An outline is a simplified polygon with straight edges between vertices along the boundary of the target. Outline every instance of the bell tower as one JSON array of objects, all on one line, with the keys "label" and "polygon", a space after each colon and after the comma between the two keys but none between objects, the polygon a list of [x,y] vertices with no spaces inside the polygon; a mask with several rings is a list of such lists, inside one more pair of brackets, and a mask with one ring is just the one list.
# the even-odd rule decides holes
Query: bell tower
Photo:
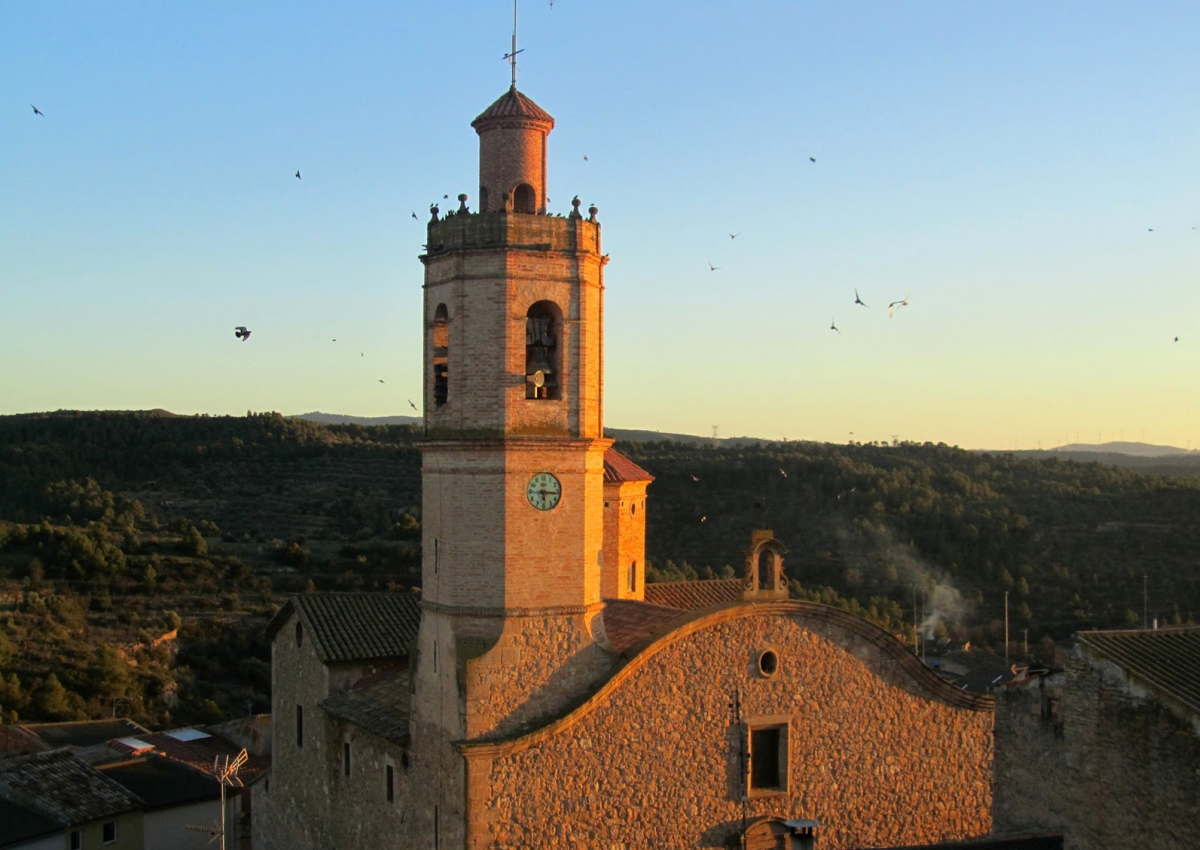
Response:
[{"label": "bell tower", "polygon": [[554,119],[513,86],[472,122],[480,140],[479,209],[471,210],[463,194],[456,210],[431,209],[424,255],[424,383],[422,612],[410,723],[415,757],[434,773],[421,780],[432,796],[424,814],[443,841],[462,827],[463,812],[446,809],[465,792],[465,767],[453,742],[503,736],[555,715],[611,670],[614,656],[600,646],[601,576],[604,545],[604,454],[611,445],[602,430],[603,257],[595,206],[581,214],[577,198],[568,216],[546,215],[546,142]]}]

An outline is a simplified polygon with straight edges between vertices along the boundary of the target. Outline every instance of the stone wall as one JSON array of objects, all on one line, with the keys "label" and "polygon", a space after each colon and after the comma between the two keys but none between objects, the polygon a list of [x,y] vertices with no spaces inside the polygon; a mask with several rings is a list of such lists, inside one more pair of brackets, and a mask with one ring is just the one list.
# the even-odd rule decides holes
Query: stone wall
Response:
[{"label": "stone wall", "polygon": [[[987,698],[971,698],[940,681],[911,658],[899,644],[860,619],[795,602],[732,606],[700,617],[646,648],[581,708],[538,732],[500,744],[467,744],[467,848],[568,847],[722,847],[739,833],[744,820],[761,815],[819,819],[819,845],[826,849],[930,843],[987,834],[991,825],[992,715]],[[788,722],[787,792],[745,800],[743,740],[754,717]],[[778,672],[767,678],[758,671],[757,657],[767,647],[778,653]]]},{"label": "stone wall", "polygon": [[1113,850],[1134,847],[1156,850],[1181,850],[1200,846],[1200,731],[1169,711],[1145,691],[1130,682],[1117,665],[1091,658],[1079,650],[1068,661],[1066,672],[1002,691],[997,702],[995,816],[998,831],[1063,833],[1067,850]]}]

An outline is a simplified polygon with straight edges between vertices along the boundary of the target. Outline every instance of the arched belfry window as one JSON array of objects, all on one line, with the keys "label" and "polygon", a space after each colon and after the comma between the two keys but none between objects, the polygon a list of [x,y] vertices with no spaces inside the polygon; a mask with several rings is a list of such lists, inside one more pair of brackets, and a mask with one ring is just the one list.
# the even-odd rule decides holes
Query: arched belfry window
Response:
[{"label": "arched belfry window", "polygon": [[435,406],[444,406],[448,400],[448,350],[449,346],[448,311],[445,304],[438,304],[434,316],[432,334],[433,349],[432,368],[433,394]]},{"label": "arched belfry window", "polygon": [[539,301],[530,307],[526,319],[526,349],[525,370],[527,399],[556,399],[560,398],[561,362],[560,344],[562,316],[561,312],[553,302]]},{"label": "arched belfry window", "polygon": [[514,189],[513,198],[513,208],[514,212],[532,214],[536,213],[536,195],[532,187],[528,184],[523,183],[519,185]]},{"label": "arched belfry window", "polygon": [[770,530],[754,530],[752,534],[750,547],[746,552],[746,560],[742,595],[742,600],[751,600],[788,599],[788,585],[783,569],[783,557],[787,550],[773,535]]}]

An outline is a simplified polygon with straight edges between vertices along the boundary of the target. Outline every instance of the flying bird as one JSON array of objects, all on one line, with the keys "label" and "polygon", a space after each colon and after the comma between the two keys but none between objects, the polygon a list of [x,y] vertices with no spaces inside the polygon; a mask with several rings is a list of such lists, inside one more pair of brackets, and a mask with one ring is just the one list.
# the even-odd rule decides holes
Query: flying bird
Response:
[{"label": "flying bird", "polygon": [[385,383],[383,379],[378,379],[378,382],[382,384],[384,384]]},{"label": "flying bird", "polygon": [[908,306],[910,296],[906,296],[905,299],[891,302],[888,306],[888,313],[890,319],[893,315],[894,310],[904,306]]},{"label": "flying bird", "polygon": [[731,239],[735,239],[740,235],[740,231],[739,233],[730,233],[729,235]]},{"label": "flying bird", "polygon": [[297,170],[294,176],[297,180],[302,179],[301,174],[299,170]]},{"label": "flying bird", "polygon": [[855,297],[854,304],[859,305],[866,307],[870,307],[866,303],[862,301],[855,287]]},{"label": "flying bird", "polygon": [[443,197],[443,199],[448,199],[449,195],[448,194],[444,194]]},{"label": "flying bird", "polygon": [[1179,340],[1179,337],[1177,336],[1174,337],[1174,341],[1176,344]]},{"label": "flying bird", "polygon": [[841,332],[836,326],[835,321],[831,318],[831,324],[830,329],[839,333],[840,336]]},{"label": "flying bird", "polygon": [[32,110],[34,114],[44,117],[44,113],[40,111],[37,107],[32,104],[30,104]]},{"label": "flying bird", "polygon": [[810,156],[809,159],[811,163],[815,163],[817,161],[815,157]]},{"label": "flying bird", "polygon": [[707,520],[707,516],[705,515],[700,518],[700,522],[702,523],[706,521]]},{"label": "flying bird", "polygon": [[419,220],[417,215],[414,210],[412,213],[412,218],[415,220]]},{"label": "flying bird", "polygon": [[583,156],[583,161],[588,161],[588,156],[586,155]]},{"label": "flying bird", "polygon": [[699,482],[700,480],[698,477],[693,474],[689,474],[693,482]]},{"label": "flying bird", "polygon": [[237,326],[235,330],[235,336],[244,342],[249,338],[251,331],[244,326]]},{"label": "flying bird", "polygon": [[708,261],[708,264],[711,271],[721,270],[719,269],[722,267],[716,267],[710,262],[712,261]]},{"label": "flying bird", "polygon": [[787,476],[787,472],[782,468],[779,469],[779,470],[782,476],[786,478]]},{"label": "flying bird", "polygon": [[411,399],[407,399],[408,403],[413,410],[419,413],[418,409]]}]

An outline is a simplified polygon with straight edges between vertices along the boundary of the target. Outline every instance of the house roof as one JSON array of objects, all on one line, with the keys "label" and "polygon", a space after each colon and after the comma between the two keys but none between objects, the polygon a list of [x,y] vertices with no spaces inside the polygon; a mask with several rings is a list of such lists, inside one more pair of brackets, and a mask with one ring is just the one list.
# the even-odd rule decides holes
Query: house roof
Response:
[{"label": "house roof", "polygon": [[519,92],[514,85],[471,122],[471,126],[479,130],[496,121],[502,121],[506,119],[521,119],[547,123],[552,127],[554,123],[554,118],[525,95]]},{"label": "house roof", "polygon": [[634,600],[606,600],[603,616],[604,629],[608,644],[617,652],[624,653],[637,647],[686,614],[678,608]]},{"label": "house roof", "polygon": [[[138,735],[135,742],[129,739],[109,741],[109,746],[113,749],[127,754],[140,756],[152,753],[205,774],[211,774],[215,758],[236,758],[243,747],[216,734],[204,733],[204,737],[179,736],[184,730],[170,730]],[[239,777],[247,783],[270,767],[270,757],[252,755],[239,771]],[[138,744],[146,744],[154,749],[148,750]],[[192,739],[180,741],[180,737]]]},{"label": "house roof", "polygon": [[736,578],[675,582],[649,583],[645,584],[645,600],[650,603],[686,610],[695,610],[739,600],[743,580]]},{"label": "house roof", "polygon": [[53,748],[67,747],[84,748],[102,745],[113,738],[134,736],[147,732],[146,728],[131,720],[118,718],[54,723],[26,724],[22,728]]},{"label": "house roof", "polygon": [[325,699],[319,706],[330,715],[343,719],[378,735],[388,741],[403,743],[408,740],[410,699],[408,670],[401,665],[380,672],[359,681],[348,690]]},{"label": "house roof", "polygon": [[60,820],[38,810],[32,806],[24,805],[0,797],[0,824],[3,824],[3,829],[0,833],[0,847],[21,843],[27,840],[61,831],[65,824]]},{"label": "house roof", "polygon": [[67,824],[78,824],[142,808],[143,801],[118,783],[100,773],[65,748],[11,758],[0,762],[0,789],[9,801],[34,806],[44,814],[58,818]]},{"label": "house roof", "polygon": [[654,476],[611,447],[604,453],[604,483],[639,482],[643,481],[650,482],[654,480]]},{"label": "house roof", "polygon": [[1086,631],[1077,634],[1078,641],[1084,648],[1119,665],[1132,677],[1168,700],[1186,708],[1195,716],[1200,714],[1200,626],[1151,630],[1105,631]]},{"label": "house roof", "polygon": [[366,661],[405,657],[409,647],[416,638],[420,622],[419,597],[410,593],[375,592],[371,593],[322,593],[292,597],[266,627],[268,640],[272,639],[294,611],[300,616],[319,659],[325,663]]},{"label": "house roof", "polygon": [[155,755],[98,767],[102,773],[142,799],[151,808],[161,808],[210,799],[219,798],[221,785],[210,775],[205,775],[186,765],[175,762],[161,756]]}]

